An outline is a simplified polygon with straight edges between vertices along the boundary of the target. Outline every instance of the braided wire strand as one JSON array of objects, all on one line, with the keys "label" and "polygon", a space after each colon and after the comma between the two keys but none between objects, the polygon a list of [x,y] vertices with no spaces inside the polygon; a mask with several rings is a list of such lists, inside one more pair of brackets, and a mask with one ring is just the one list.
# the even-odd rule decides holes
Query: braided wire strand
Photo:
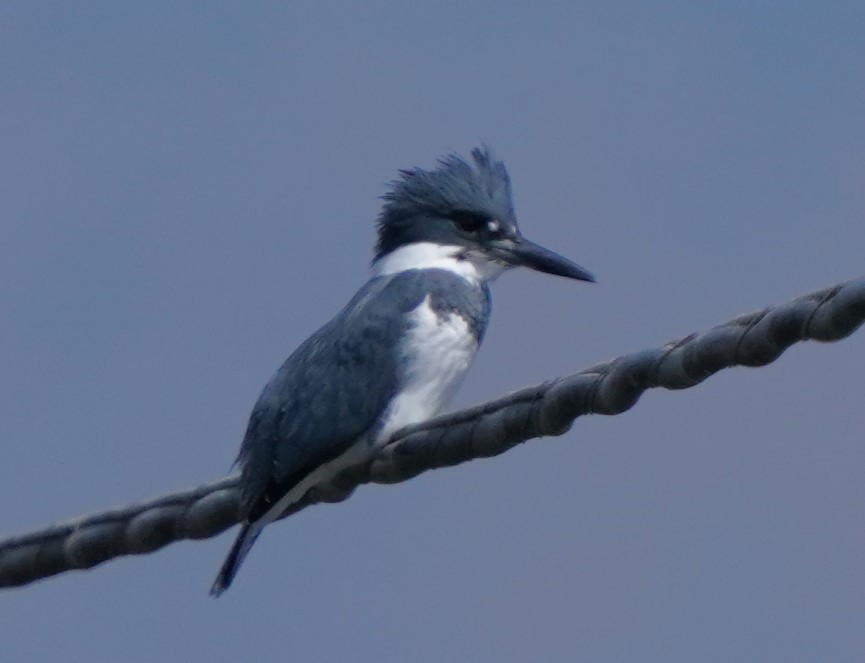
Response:
[{"label": "braided wire strand", "polygon": [[[740,365],[758,367],[772,362],[794,343],[807,340],[833,342],[852,334],[865,320],[865,276],[796,298],[780,305],[737,317],[721,325],[653,349],[632,353],[456,413],[400,430],[367,464],[344,471],[327,487],[311,489],[301,501],[280,517],[285,517],[315,503],[342,501],[363,483],[399,483],[427,471],[500,454],[532,438],[565,434],[580,415],[591,414],[616,415],[633,407],[643,392],[650,388],[683,389],[695,386],[721,369]],[[235,475],[148,501],[61,523],[0,541],[0,587],[21,586],[68,570],[89,568],[119,556],[151,553],[177,540],[210,538],[239,522],[239,476]]]}]

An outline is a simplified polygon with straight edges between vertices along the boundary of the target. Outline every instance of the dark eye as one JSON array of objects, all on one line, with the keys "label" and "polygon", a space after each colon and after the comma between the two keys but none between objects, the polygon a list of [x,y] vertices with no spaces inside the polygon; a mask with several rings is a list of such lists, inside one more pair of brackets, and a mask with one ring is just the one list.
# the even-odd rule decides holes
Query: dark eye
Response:
[{"label": "dark eye", "polygon": [[455,222],[463,231],[475,233],[483,230],[491,219],[486,215],[464,210],[458,210],[450,214],[449,218]]}]

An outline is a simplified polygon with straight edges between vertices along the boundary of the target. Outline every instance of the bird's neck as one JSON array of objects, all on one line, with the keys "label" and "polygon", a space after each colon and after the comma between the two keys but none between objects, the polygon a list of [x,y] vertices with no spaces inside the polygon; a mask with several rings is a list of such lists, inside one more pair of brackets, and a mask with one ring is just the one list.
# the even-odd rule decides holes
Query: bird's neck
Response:
[{"label": "bird's neck", "polygon": [[508,268],[506,265],[490,260],[478,253],[467,250],[463,247],[455,245],[445,245],[428,242],[417,242],[402,246],[376,260],[372,267],[373,276],[385,276],[411,270],[438,269],[449,271],[476,285],[480,285],[491,281]]}]

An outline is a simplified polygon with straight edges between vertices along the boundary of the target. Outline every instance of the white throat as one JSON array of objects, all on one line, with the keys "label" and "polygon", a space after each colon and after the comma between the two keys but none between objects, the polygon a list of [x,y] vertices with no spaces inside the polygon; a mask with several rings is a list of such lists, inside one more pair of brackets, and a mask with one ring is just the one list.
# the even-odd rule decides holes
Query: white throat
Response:
[{"label": "white throat", "polygon": [[372,268],[373,276],[383,276],[416,269],[442,269],[452,272],[474,284],[489,282],[493,280],[510,266],[491,260],[477,251],[472,251],[456,245],[444,245],[428,242],[418,242],[403,246],[387,254],[374,262]]}]

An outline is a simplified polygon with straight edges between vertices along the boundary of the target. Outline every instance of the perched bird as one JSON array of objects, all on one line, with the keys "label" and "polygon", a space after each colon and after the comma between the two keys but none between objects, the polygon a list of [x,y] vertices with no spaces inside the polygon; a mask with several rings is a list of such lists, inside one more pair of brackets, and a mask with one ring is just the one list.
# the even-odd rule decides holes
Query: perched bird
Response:
[{"label": "perched bird", "polygon": [[440,160],[435,170],[404,169],[386,194],[378,222],[378,238],[371,277],[339,314],[300,345],[265,387],[252,412],[238,458],[241,469],[241,530],[210,591],[216,597],[226,590],[262,529],[301,501],[311,489],[326,491],[329,483],[342,469],[369,460],[396,429],[425,420],[436,414],[454,392],[482,341],[490,313],[489,283],[508,268],[520,266],[577,280],[594,281],[593,276],[580,266],[521,237],[512,203],[510,180],[504,165],[486,147],[473,150],[469,161],[452,154]]}]

